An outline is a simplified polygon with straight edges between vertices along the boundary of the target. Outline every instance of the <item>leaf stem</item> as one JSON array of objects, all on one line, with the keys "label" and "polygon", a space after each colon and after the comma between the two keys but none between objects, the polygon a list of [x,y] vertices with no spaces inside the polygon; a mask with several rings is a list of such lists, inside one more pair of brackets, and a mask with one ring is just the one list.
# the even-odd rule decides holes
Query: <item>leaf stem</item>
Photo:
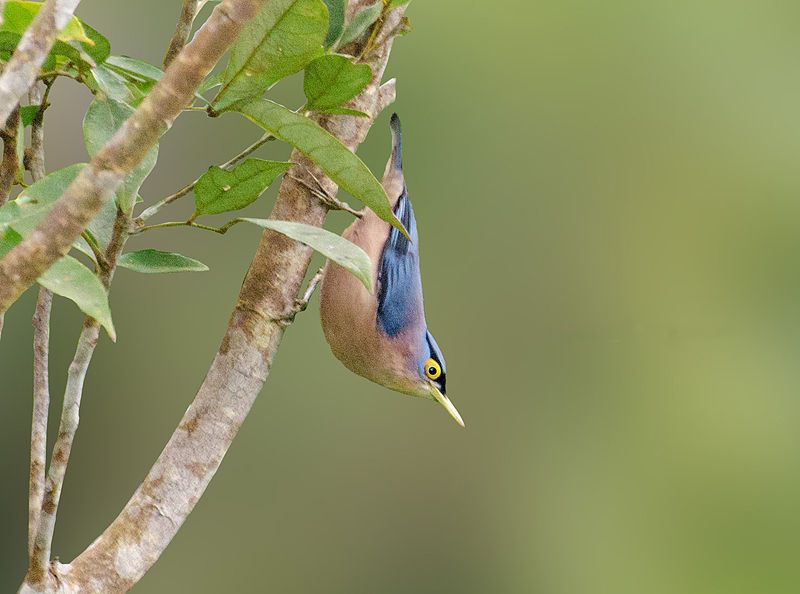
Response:
[{"label": "leaf stem", "polygon": [[231,228],[244,220],[240,218],[235,218],[220,227],[215,227],[194,222],[194,220],[166,222],[147,226],[138,227],[132,232],[137,234],[143,232],[158,229],[176,227],[190,227],[213,232],[224,235]]},{"label": "leaf stem", "polygon": [[97,264],[105,268],[109,266],[102,249],[92,234],[87,230],[80,235],[84,239],[91,249],[95,257]]},{"label": "leaf stem", "polygon": [[[143,223],[159,212],[165,207],[193,191],[200,177],[191,182],[179,190],[146,209],[138,216],[134,222],[135,225],[143,229]],[[273,135],[269,133],[265,133],[259,139],[226,162],[218,166],[223,169],[228,169],[254,152],[263,145],[275,139]]]},{"label": "leaf stem", "polygon": [[57,70],[55,71],[41,72],[37,77],[37,80],[44,81],[54,80],[57,76],[69,78],[82,83],[84,81],[83,77],[79,74],[63,70]]}]

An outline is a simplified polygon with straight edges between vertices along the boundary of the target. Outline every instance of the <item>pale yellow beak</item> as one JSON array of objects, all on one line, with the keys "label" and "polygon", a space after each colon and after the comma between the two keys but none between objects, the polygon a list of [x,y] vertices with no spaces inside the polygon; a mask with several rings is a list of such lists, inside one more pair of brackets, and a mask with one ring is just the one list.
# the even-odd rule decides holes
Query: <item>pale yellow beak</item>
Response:
[{"label": "pale yellow beak", "polygon": [[435,399],[437,401],[444,407],[451,416],[461,427],[465,427],[464,421],[456,408],[450,400],[434,385],[430,383],[430,389],[431,393]]}]

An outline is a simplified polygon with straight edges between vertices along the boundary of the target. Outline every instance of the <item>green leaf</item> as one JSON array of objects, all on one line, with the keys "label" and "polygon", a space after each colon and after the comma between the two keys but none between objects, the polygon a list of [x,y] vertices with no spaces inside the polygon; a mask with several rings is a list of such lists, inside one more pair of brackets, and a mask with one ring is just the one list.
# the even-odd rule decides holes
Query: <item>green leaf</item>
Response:
[{"label": "green leaf", "polygon": [[152,274],[165,273],[209,271],[208,267],[200,261],[184,256],[178,253],[160,251],[153,249],[145,249],[137,251],[125,253],[118,260],[119,265],[139,273]]},{"label": "green leaf", "polygon": [[85,165],[80,163],[53,172],[23,190],[17,198],[0,207],[0,230],[12,225],[19,232],[25,235],[34,229],[48,213],[54,203],[71,183]]},{"label": "green leaf", "polygon": [[328,176],[342,188],[360,200],[376,213],[379,217],[397,228],[407,235],[407,231],[392,211],[388,197],[384,189],[363,161],[336,138],[309,119],[269,100],[256,100],[237,105],[236,109],[257,124],[271,133],[277,138],[289,143],[318,164]]},{"label": "green leaf", "polygon": [[[21,38],[19,34],[6,31],[0,31],[0,59],[7,62],[16,48]],[[49,69],[51,68],[46,68],[43,64],[43,68]],[[46,60],[45,64],[47,64]]]},{"label": "green leaf", "polygon": [[220,111],[228,108],[237,101],[261,95],[279,80],[299,71],[323,52],[322,46],[328,30],[327,8],[322,0],[270,0],[253,20],[248,23],[231,50],[230,58],[223,76],[223,85],[212,103],[215,110]]},{"label": "green leaf", "polygon": [[254,202],[277,177],[290,169],[294,163],[281,162],[256,159],[249,159],[229,172],[217,166],[212,166],[198,181],[194,189],[196,206],[195,217],[206,214],[217,214],[241,209]]},{"label": "green leaf", "polygon": [[89,269],[76,259],[70,256],[66,256],[59,260],[39,278],[37,282],[54,293],[72,300],[85,314],[95,319],[105,329],[112,341],[116,341],[116,335],[113,323],[107,294],[101,282]]},{"label": "green leaf", "polygon": [[[76,259],[69,256],[65,256],[54,263],[37,281],[41,285],[54,293],[72,300],[85,314],[95,319],[105,328],[111,339],[115,341],[116,337],[106,291],[99,279],[89,269]],[[9,228],[0,233],[0,258],[16,245],[22,241],[22,237],[16,230]]]},{"label": "green leaf", "polygon": [[307,110],[324,111],[339,108],[360,93],[369,83],[372,77],[372,72],[370,66],[366,64],[355,64],[346,56],[335,54],[319,57],[306,67],[304,81],[304,92],[308,100],[306,107]]},{"label": "green leaf", "polygon": [[372,279],[372,263],[367,253],[358,246],[338,235],[324,229],[302,223],[265,219],[242,218],[240,220],[279,232],[310,247],[354,274],[364,285],[371,294],[373,290]]},{"label": "green leaf", "polygon": [[392,10],[399,7],[409,4],[410,0],[390,0],[388,7],[388,10]]},{"label": "green leaf", "polygon": [[68,43],[62,41],[56,40],[50,53],[55,59],[57,66],[66,66],[67,62],[73,64],[76,69],[81,72],[86,72],[96,65],[91,57],[81,49]]},{"label": "green leaf", "polygon": [[93,43],[81,42],[81,46],[86,53],[93,59],[96,64],[100,64],[106,61],[110,54],[111,48],[109,40],[88,24],[80,20],[80,22],[85,31],[86,35]]},{"label": "green leaf", "polygon": [[33,122],[37,115],[41,109],[41,105],[28,105],[20,108],[20,113],[21,121],[23,126],[30,126]]},{"label": "green leaf", "polygon": [[127,80],[105,65],[101,65],[92,69],[91,76],[96,87],[97,88],[92,90],[99,90],[108,97],[116,101],[124,103],[133,107],[140,95],[128,82]]},{"label": "green leaf", "polygon": [[[42,2],[36,2],[12,0],[6,3],[3,22],[0,31],[8,31],[21,35],[30,25],[42,6]],[[58,34],[57,39],[64,42],[77,41],[91,45],[95,42],[88,36],[82,24],[78,18],[73,16],[62,31]]]},{"label": "green leaf", "polygon": [[339,42],[338,47],[343,47],[359,39],[366,31],[370,27],[376,22],[380,15],[383,7],[383,3],[379,1],[374,4],[364,8],[355,15],[347,26]]},{"label": "green leaf", "polygon": [[[106,143],[130,116],[134,110],[129,106],[121,102],[108,97],[96,97],[87,110],[83,125],[85,143],[90,156],[94,156]],[[135,203],[139,189],[146,178],[155,166],[158,155],[158,144],[149,151],[145,157],[125,178],[116,193],[118,203],[123,212],[130,213]]]},{"label": "green leaf", "polygon": [[[149,92],[157,81],[163,77],[164,72],[159,68],[141,60],[124,56],[110,56],[106,62],[106,66],[111,70],[129,82],[129,89],[135,98],[131,105],[136,106]],[[198,92],[194,96],[207,104],[209,102]]]},{"label": "green leaf", "polygon": [[324,44],[326,48],[333,46],[342,34],[344,27],[346,4],[346,0],[324,0],[328,8],[329,16],[329,26],[327,35]]},{"label": "green leaf", "polygon": [[198,90],[199,93],[204,93],[209,90],[223,84],[223,78],[224,72],[218,72],[210,76],[205,79]]},{"label": "green leaf", "polygon": [[369,117],[369,114],[359,110],[352,109],[340,107],[338,108],[332,108],[323,110],[319,110],[325,114],[336,115],[346,115],[358,117]]},{"label": "green leaf", "polygon": [[107,59],[107,64],[112,68],[124,71],[137,77],[145,81],[158,81],[163,75],[163,71],[157,67],[141,60],[124,56],[112,56]]},{"label": "green leaf", "polygon": [[[31,232],[44,218],[57,200],[85,166],[85,164],[76,164],[51,173],[22,191],[17,198],[0,207],[0,232],[11,226],[24,236]],[[117,211],[115,203],[107,200],[100,212],[89,224],[87,229],[95,238],[101,247],[106,247],[110,240]],[[94,259],[93,252],[82,238],[75,243],[74,247]]]},{"label": "green leaf", "polygon": [[[86,231],[90,233],[100,247],[105,250],[110,243],[117,214],[117,206],[115,200],[108,200],[104,202],[99,213],[89,224]],[[75,242],[74,247],[92,259],[95,259],[94,253],[85,240],[81,237]]]}]

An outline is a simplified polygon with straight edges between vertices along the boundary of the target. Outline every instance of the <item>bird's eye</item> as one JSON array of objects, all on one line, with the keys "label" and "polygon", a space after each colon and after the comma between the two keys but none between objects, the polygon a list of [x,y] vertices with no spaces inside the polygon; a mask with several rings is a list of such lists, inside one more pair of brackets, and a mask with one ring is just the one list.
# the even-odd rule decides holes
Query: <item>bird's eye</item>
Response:
[{"label": "bird's eye", "polygon": [[438,362],[431,358],[426,361],[425,368],[425,372],[428,378],[432,380],[438,379],[441,375],[441,368]]}]

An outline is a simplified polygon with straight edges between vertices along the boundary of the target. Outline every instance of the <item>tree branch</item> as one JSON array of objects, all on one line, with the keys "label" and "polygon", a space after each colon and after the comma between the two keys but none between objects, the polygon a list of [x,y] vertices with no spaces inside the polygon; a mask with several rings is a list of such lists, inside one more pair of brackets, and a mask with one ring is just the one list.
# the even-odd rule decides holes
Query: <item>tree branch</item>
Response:
[{"label": "tree branch", "polygon": [[31,125],[31,137],[30,146],[25,155],[25,167],[30,171],[34,181],[42,179],[46,174],[44,158],[44,129],[43,122],[50,90],[55,81],[51,80],[48,82],[35,84],[31,89],[29,93],[29,100],[32,105],[40,105],[40,109],[35,116]]},{"label": "tree branch", "polygon": [[[53,564],[62,592],[79,591],[86,588],[110,594],[126,591],[136,584],[162,554],[205,490],[246,417],[269,372],[284,331],[296,305],[296,299],[312,255],[311,249],[278,233],[266,229],[245,280],[221,346],[196,397],[150,472],[120,514],[99,538],[69,565]],[[367,59],[373,69],[374,80],[350,106],[369,114],[369,118],[342,116],[320,116],[318,122],[353,150],[362,142],[378,113],[379,104],[387,104],[380,97],[379,84],[391,50],[392,38],[374,47]],[[305,187],[287,176],[283,181],[271,218],[321,225],[328,209]],[[296,151],[292,159],[313,170],[326,192],[334,196],[337,186],[308,160]],[[389,14],[384,26],[396,26],[403,12],[402,8]]]},{"label": "tree branch", "polygon": [[192,26],[199,11],[207,1],[205,0],[183,0],[181,12],[177,25],[164,59],[163,64],[165,68],[169,65],[188,42]]},{"label": "tree branch", "polygon": [[225,0],[217,6],[208,20],[165,71],[163,76],[131,116],[82,171],[56,202],[48,215],[32,233],[0,260],[0,313],[4,312],[37,278],[68,251],[73,243],[97,214],[124,178],[144,157],[171,125],[174,120],[193,99],[196,89],[236,38],[244,25],[267,0]]},{"label": "tree branch", "polygon": [[18,105],[12,112],[7,121],[6,125],[0,129],[0,138],[2,138],[3,144],[2,162],[0,162],[0,205],[5,204],[9,199],[13,188],[16,182],[19,168],[19,158],[17,152],[17,135],[20,118],[20,111]]},{"label": "tree branch", "polygon": [[48,0],[42,6],[30,27],[26,30],[0,78],[0,126],[4,125],[24,94],[31,88],[42,65],[53,46],[58,34],[69,22],[80,0]]},{"label": "tree branch", "polygon": [[29,516],[28,533],[29,557],[33,557],[34,545],[40,514],[44,499],[48,416],[50,399],[49,382],[49,352],[50,318],[52,303],[52,293],[43,287],[40,290],[33,319],[34,333],[34,358],[33,405],[31,435],[31,453],[29,477]]},{"label": "tree branch", "polygon": [[[49,379],[49,351],[50,319],[52,304],[52,293],[41,286],[33,319],[34,333],[33,345],[34,349],[33,367],[34,369],[31,438],[31,452],[29,476],[29,510],[28,543],[29,560],[33,558],[34,544],[44,498],[46,463],[47,430],[50,400]],[[26,161],[35,182],[41,179],[45,176],[43,142],[44,138],[43,119],[44,109],[41,109],[32,123],[31,134],[31,142]],[[32,104],[40,104],[43,100],[41,85],[37,84],[33,86],[29,92],[29,99]]]},{"label": "tree branch", "polygon": [[99,324],[93,320],[87,320],[79,339],[74,358],[70,364],[64,398],[58,437],[55,443],[47,476],[45,492],[30,562],[27,583],[34,588],[44,586],[49,576],[48,569],[58,506],[68,463],[79,422],[79,409],[86,374],[99,337]]}]

